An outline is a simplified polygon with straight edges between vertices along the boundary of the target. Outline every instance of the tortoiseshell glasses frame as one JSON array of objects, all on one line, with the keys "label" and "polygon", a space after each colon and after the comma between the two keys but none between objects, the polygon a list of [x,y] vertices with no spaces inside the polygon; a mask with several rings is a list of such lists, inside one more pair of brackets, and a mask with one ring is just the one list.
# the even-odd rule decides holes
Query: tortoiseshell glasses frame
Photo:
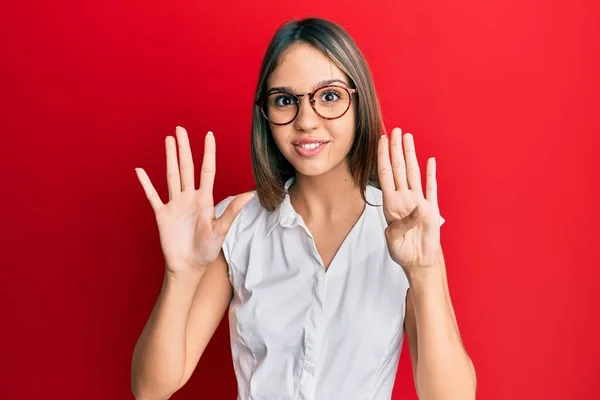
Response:
[{"label": "tortoiseshell glasses frame", "polygon": [[[259,107],[263,116],[269,123],[280,126],[286,125],[294,121],[298,116],[300,108],[300,98],[304,96],[308,96],[312,108],[317,115],[322,118],[328,120],[333,120],[343,117],[350,108],[352,104],[352,95],[358,92],[358,90],[354,88],[349,88],[342,85],[330,84],[325,86],[319,87],[311,92],[298,94],[283,90],[278,90],[269,92],[260,99],[255,102],[255,105]],[[332,88],[341,89],[347,92],[349,101],[345,109],[340,115],[333,117],[327,117],[318,112],[316,106],[316,102],[314,98],[315,94],[319,91],[321,91],[328,88]],[[288,122],[282,123],[277,123],[270,120],[264,108],[265,102],[269,96],[280,93],[288,95],[293,97],[295,101],[296,109],[294,116]]]}]

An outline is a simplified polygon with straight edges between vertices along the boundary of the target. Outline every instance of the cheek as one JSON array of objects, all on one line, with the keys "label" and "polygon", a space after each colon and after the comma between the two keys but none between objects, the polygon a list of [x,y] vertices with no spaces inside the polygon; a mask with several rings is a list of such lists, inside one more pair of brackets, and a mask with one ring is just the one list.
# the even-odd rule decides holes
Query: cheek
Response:
[{"label": "cheek", "polygon": [[355,133],[355,121],[353,117],[349,118],[342,118],[338,120],[332,120],[329,129],[331,135],[335,140],[336,143],[345,147],[351,146],[353,142]]},{"label": "cheek", "polygon": [[290,133],[287,127],[282,127],[276,126],[271,128],[271,133],[276,145],[280,151],[285,152],[286,148],[285,143],[289,142]]}]

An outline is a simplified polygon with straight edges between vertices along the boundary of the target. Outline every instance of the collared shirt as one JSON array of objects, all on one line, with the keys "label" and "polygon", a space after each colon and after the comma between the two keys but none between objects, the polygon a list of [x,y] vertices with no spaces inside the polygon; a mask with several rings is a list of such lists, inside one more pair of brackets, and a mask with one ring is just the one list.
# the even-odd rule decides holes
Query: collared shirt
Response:
[{"label": "collared shirt", "polygon": [[[228,312],[233,363],[238,387],[238,400],[390,400],[402,346],[406,296],[409,284],[401,266],[390,258],[383,231],[387,227],[382,207],[367,205],[326,270],[319,254],[312,234],[286,195],[285,199],[275,211],[269,212],[261,206],[256,196],[247,204],[236,218],[223,244],[233,295]],[[382,192],[374,186],[368,186],[366,192],[368,203],[382,205]],[[218,217],[234,197],[230,196],[215,206]],[[286,192],[293,180],[286,182]]]}]

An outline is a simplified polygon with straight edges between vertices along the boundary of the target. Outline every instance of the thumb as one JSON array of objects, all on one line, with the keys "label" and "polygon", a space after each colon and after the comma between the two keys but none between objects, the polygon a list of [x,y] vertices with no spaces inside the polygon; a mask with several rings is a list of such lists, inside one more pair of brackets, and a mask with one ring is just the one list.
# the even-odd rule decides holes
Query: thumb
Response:
[{"label": "thumb", "polygon": [[226,236],[226,235],[234,221],[237,216],[243,208],[254,196],[254,194],[249,192],[238,195],[234,198],[226,208],[222,215],[216,220],[217,223],[216,228],[217,234],[222,237]]},{"label": "thumb", "polygon": [[417,205],[410,214],[403,218],[392,221],[385,230],[386,236],[393,241],[397,241],[401,239],[408,231],[416,226],[421,216],[421,208]]}]

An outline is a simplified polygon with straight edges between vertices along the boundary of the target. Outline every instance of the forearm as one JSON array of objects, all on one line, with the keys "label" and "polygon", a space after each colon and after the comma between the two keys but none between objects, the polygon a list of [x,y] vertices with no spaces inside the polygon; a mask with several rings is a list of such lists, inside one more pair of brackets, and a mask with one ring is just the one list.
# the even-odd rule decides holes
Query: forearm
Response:
[{"label": "forearm", "polygon": [[409,277],[411,285],[417,330],[418,359],[415,373],[420,400],[475,399],[476,378],[472,363],[462,344],[458,328],[454,320],[453,313],[445,295],[441,269],[435,268],[425,268]]},{"label": "forearm", "polygon": [[161,291],[151,314],[134,349],[132,364],[132,391],[137,399],[150,400],[168,399],[177,388],[183,374],[186,360],[186,334],[188,318],[196,289],[204,272],[199,272],[185,277],[173,277],[166,273]]}]

